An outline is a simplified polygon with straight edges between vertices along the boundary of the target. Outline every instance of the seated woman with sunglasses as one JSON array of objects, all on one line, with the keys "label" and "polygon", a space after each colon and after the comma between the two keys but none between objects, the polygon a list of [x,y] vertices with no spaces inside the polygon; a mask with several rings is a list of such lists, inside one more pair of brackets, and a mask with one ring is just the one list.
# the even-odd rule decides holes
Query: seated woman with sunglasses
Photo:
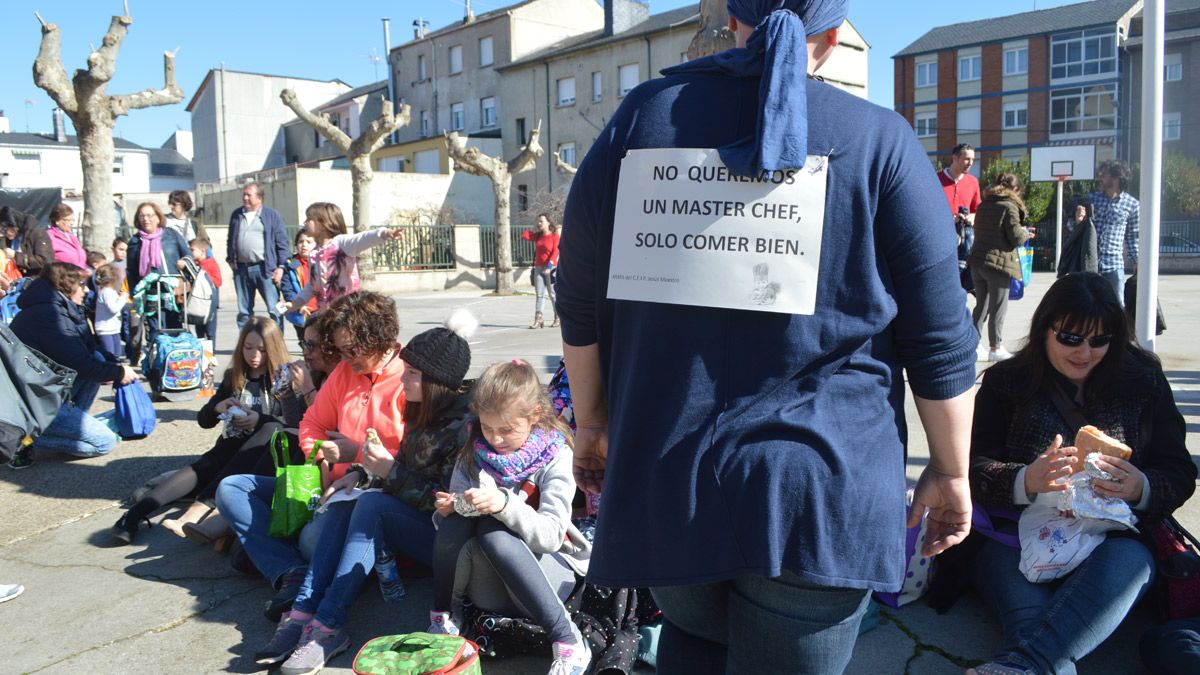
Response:
[{"label": "seated woman with sunglasses", "polygon": [[[1022,509],[1040,493],[1064,491],[1062,480],[1085,459],[1071,444],[1084,420],[1134,449],[1130,461],[1105,456],[1096,463],[1116,480],[1094,482],[1096,493],[1125,500],[1136,514],[1141,535],[1112,532],[1073,572],[1056,582],[1033,584],[1017,569],[1021,550],[985,538],[969,563],[970,581],[1001,621],[1005,638],[992,663],[967,671],[985,675],[1016,673],[1075,673],[1075,664],[1108,637],[1151,584],[1155,560],[1148,537],[1158,522],[1183,504],[1193,493],[1197,471],[1185,446],[1185,425],[1157,357],[1135,345],[1127,318],[1110,285],[1096,273],[1078,273],[1057,280],[1034,311],[1028,343],[1010,359],[988,368],[975,401],[970,477],[972,496],[985,510]],[[999,533],[1016,534],[1016,522],[993,520]]]}]

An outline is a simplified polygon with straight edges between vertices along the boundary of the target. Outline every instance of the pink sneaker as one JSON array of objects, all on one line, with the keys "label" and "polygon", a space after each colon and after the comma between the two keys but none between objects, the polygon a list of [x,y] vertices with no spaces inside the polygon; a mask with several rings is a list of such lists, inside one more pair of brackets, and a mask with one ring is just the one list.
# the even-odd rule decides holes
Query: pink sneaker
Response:
[{"label": "pink sneaker", "polygon": [[552,647],[554,658],[547,675],[583,675],[587,672],[591,659],[590,649],[586,645],[580,644],[557,642]]}]

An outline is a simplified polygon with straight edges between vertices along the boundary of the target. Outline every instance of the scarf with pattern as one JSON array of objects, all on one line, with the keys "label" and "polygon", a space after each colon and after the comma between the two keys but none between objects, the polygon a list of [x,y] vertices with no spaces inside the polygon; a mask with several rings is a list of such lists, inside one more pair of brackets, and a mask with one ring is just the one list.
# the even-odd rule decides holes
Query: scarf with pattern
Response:
[{"label": "scarf with pattern", "polygon": [[519,485],[535,473],[550,463],[566,443],[566,437],[556,429],[547,430],[539,427],[532,430],[529,437],[519,450],[505,454],[498,453],[481,436],[476,439],[474,447],[476,460],[481,468],[494,478],[499,487],[513,487]]}]

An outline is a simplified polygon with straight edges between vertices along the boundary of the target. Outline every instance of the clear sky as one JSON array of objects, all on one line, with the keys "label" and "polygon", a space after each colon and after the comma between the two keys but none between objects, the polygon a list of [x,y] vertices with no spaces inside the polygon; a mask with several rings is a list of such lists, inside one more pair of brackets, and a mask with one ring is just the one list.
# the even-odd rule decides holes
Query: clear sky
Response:
[{"label": "clear sky", "polygon": [[[190,116],[184,108],[209,69],[224,66],[229,69],[320,79],[339,78],[355,87],[386,77],[381,17],[390,17],[393,47],[412,38],[412,21],[422,16],[434,29],[462,18],[462,0],[347,0],[332,3],[307,0],[203,0],[199,2],[130,0],[130,13],[134,21],[123,44],[109,93],[123,94],[163,85],[162,52],[180,47],[176,62],[177,80],[186,95],[183,104],[133,111],[118,122],[116,135],[148,147],[159,147],[177,128],[190,129]],[[52,99],[32,83],[32,68],[41,35],[34,11],[61,28],[64,65],[69,75],[85,65],[92,44],[99,44],[113,15],[121,13],[121,0],[2,0],[0,10],[0,106],[14,131],[48,132],[51,128]],[[906,0],[850,0],[850,18],[870,45],[869,88],[871,101],[891,108],[893,96],[891,56],[934,26],[1068,4],[1073,0],[1014,0],[1010,2],[971,0],[931,3]],[[693,3],[682,0],[650,0],[652,14]],[[513,0],[472,0],[477,14],[511,4]]]}]

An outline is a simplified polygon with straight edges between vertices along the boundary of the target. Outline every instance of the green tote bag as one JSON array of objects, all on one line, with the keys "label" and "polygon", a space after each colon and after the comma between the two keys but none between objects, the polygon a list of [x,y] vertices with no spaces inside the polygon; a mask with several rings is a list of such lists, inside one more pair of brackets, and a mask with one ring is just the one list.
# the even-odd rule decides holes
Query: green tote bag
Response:
[{"label": "green tote bag", "polygon": [[288,435],[280,429],[273,434],[269,446],[276,468],[274,489],[268,533],[272,537],[287,538],[297,536],[301,530],[313,518],[313,513],[318,506],[322,491],[320,470],[313,461],[322,441],[315,443],[305,462],[299,464],[289,465]]}]

